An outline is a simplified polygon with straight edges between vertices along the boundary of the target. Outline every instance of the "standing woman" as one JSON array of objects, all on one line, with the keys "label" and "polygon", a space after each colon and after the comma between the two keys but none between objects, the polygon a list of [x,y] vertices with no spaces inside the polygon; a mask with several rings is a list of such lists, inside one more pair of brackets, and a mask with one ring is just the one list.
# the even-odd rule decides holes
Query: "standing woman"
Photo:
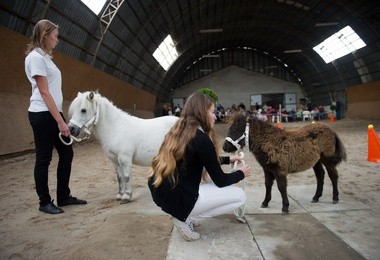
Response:
[{"label": "standing woman", "polygon": [[[200,234],[193,231],[193,224],[208,218],[224,214],[231,213],[245,203],[245,192],[240,188],[232,185],[250,175],[250,168],[247,164],[231,174],[224,173],[220,165],[231,163],[240,160],[240,156],[219,157],[218,141],[214,127],[216,118],[214,112],[215,108],[212,100],[204,94],[196,93],[190,96],[184,106],[179,119],[166,136],[157,155],[152,162],[152,171],[148,183],[154,202],[167,213],[173,216],[173,223],[187,241],[192,241],[200,238]],[[212,181],[201,183],[202,175],[205,169]]]},{"label": "standing woman", "polygon": [[58,206],[63,206],[75,204],[86,204],[86,201],[75,198],[70,195],[69,182],[71,171],[71,165],[73,157],[73,150],[71,146],[64,145],[60,140],[58,134],[60,133],[66,137],[70,135],[69,128],[65,121],[62,111],[62,105],[63,101],[61,72],[52,61],[52,52],[58,43],[58,26],[47,20],[41,20],[35,25],[30,42],[27,48],[25,62],[25,70],[27,77],[31,84],[32,93],[30,99],[30,105],[28,109],[28,117],[33,130],[36,153],[36,159],[34,171],[34,176],[37,193],[39,197],[40,211],[51,214],[57,214],[65,212],[54,204],[49,193],[48,180],[48,170],[52,157],[53,148],[55,147],[59,156],[57,171],[57,202]]}]

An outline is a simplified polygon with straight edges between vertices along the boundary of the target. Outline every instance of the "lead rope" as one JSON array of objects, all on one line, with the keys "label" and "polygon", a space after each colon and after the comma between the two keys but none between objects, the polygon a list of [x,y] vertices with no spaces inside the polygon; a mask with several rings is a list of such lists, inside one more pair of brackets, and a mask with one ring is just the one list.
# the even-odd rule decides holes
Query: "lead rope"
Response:
[{"label": "lead rope", "polygon": [[[234,211],[234,214],[239,222],[244,223],[246,223],[245,214],[245,204],[244,204]],[[247,123],[244,135],[241,137],[236,141],[232,142],[226,138],[229,141],[237,147],[237,145],[240,149],[240,145],[236,143],[238,143],[241,140],[243,136],[245,136],[245,147],[249,147],[249,142],[248,144],[249,137],[248,139],[249,131],[249,124]],[[238,161],[235,161],[231,166],[232,170],[230,171],[234,172],[238,169],[237,168]],[[241,162],[244,166],[245,164],[244,160],[242,160],[244,157],[244,152],[242,151],[241,150],[238,154],[241,160]],[[245,193],[245,177],[242,181],[242,188],[244,191]],[[228,137],[228,138],[232,140],[232,139]]]},{"label": "lead rope", "polygon": [[96,125],[99,119],[100,107],[99,103],[96,108],[96,113],[83,125],[79,124],[79,123],[72,119],[70,119],[70,123],[75,125],[80,128],[80,129],[86,133],[84,137],[80,138],[75,137],[72,135],[69,136],[70,140],[69,142],[66,142],[63,138],[61,133],[58,134],[60,139],[63,144],[67,145],[67,146],[72,144],[74,142],[72,141],[80,142],[84,140],[89,139],[91,135],[91,132],[89,128],[92,124],[95,125]]},{"label": "lead rope", "polygon": [[[245,216],[245,204],[244,204],[238,208],[235,211],[234,209],[234,214],[239,222],[244,223],[246,223]],[[238,161],[235,161],[232,165],[231,163],[232,171],[233,172],[234,172],[238,169],[237,168]],[[241,151],[238,153],[242,164],[245,165],[245,164],[244,160],[242,160],[244,157],[244,152]],[[245,192],[245,179],[243,179],[242,182],[242,188]]]}]

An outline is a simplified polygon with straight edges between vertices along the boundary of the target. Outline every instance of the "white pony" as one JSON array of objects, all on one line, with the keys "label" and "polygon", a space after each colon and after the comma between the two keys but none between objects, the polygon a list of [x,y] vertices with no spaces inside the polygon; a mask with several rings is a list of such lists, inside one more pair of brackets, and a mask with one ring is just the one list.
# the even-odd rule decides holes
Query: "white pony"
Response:
[{"label": "white pony", "polygon": [[90,92],[80,93],[80,91],[72,102],[69,108],[70,121],[69,125],[71,133],[75,140],[82,130],[89,136],[93,130],[103,150],[107,156],[112,162],[116,170],[119,186],[119,192],[116,197],[124,202],[128,202],[132,199],[131,172],[132,164],[143,166],[150,166],[154,156],[157,155],[166,134],[174,124],[178,118],[174,116],[166,116],[149,119],[142,119],[131,115],[118,108],[110,101],[96,92]]}]

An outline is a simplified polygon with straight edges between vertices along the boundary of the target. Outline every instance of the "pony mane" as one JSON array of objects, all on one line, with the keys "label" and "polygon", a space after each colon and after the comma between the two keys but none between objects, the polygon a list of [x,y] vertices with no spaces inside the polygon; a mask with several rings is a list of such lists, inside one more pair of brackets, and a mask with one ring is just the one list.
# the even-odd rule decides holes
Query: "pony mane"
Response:
[{"label": "pony mane", "polygon": [[268,121],[265,121],[260,119],[256,117],[249,117],[247,121],[249,124],[251,129],[256,132],[265,133],[275,133],[284,132],[285,130],[280,129],[275,126]]},{"label": "pony mane", "polygon": [[127,115],[131,116],[129,113],[117,107],[112,101],[107,98],[103,96],[97,91],[88,91],[84,92],[78,92],[77,96],[76,97],[72,102],[70,105],[68,112],[69,118],[71,118],[76,108],[77,110],[85,101],[87,105],[92,103],[89,98],[89,96],[92,92],[94,94],[92,102],[96,103],[97,104],[103,104],[103,103]]},{"label": "pony mane", "polygon": [[247,117],[243,114],[239,113],[234,113],[231,117],[229,121],[230,124],[239,124],[239,125],[244,122],[244,125],[247,121]]}]

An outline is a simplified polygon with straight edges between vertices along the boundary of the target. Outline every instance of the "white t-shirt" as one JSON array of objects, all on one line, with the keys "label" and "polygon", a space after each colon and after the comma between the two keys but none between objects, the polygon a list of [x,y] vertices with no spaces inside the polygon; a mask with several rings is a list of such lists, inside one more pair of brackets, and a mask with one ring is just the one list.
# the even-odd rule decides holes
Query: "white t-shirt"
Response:
[{"label": "white t-shirt", "polygon": [[57,66],[53,62],[49,54],[45,53],[41,48],[36,48],[28,54],[25,60],[25,71],[28,78],[31,84],[32,90],[32,94],[30,98],[30,105],[28,111],[32,112],[36,112],[49,111],[39,91],[36,81],[33,77],[37,75],[47,77],[49,91],[53,98],[59,111],[62,112],[62,104],[63,100],[62,89],[62,82],[61,73]]}]

